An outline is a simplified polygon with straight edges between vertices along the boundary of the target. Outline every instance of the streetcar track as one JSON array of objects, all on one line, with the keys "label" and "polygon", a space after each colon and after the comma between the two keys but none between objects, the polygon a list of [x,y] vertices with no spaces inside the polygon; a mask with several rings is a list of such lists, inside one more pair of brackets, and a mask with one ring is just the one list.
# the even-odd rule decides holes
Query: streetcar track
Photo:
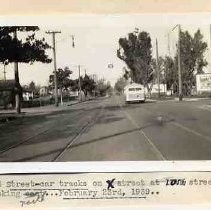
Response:
[{"label": "streetcar track", "polygon": [[[1,157],[7,153],[8,152],[10,152],[22,145],[24,145],[24,143],[29,142],[35,138],[46,133],[47,133],[56,127],[58,127],[57,122],[58,124],[58,119],[56,120],[54,120],[53,124],[54,125],[49,128],[36,134],[25,139],[10,146],[4,149],[0,150],[0,157]],[[79,113],[81,114],[84,112]],[[76,115],[79,114],[78,112]],[[55,124],[56,122],[56,126]]]},{"label": "streetcar track", "polygon": [[11,145],[11,146],[4,149],[0,151],[0,157],[9,151],[11,151],[16,148],[25,143],[37,137],[38,136],[48,132],[48,131],[52,129],[53,128],[50,128],[46,130],[39,133],[35,135],[25,139],[22,141],[18,142],[15,144]]},{"label": "streetcar track", "polygon": [[68,143],[62,150],[63,151],[59,152],[60,153],[56,155],[52,160],[52,162],[54,162],[58,161],[71,146],[75,141],[76,143],[76,141],[86,130],[89,126],[90,124],[90,123],[89,121],[86,125],[82,126],[82,128],[80,130]]},{"label": "streetcar track", "polygon": [[72,138],[71,139],[62,150],[60,153],[55,156],[52,160],[52,162],[55,162],[59,160],[63,155],[64,157],[64,155],[67,151],[68,149],[68,152],[71,147],[80,137],[88,128],[92,126],[99,120],[102,115],[102,113],[104,110],[105,105],[104,104],[101,108],[101,110],[97,117],[96,117],[91,121],[90,121],[83,126],[82,127],[76,135]]},{"label": "streetcar track", "polygon": [[[71,139],[67,145],[63,149],[52,161],[57,161],[71,146],[86,130],[87,128],[92,126],[92,125],[98,121],[98,120],[102,115],[103,109],[104,111],[105,104],[101,105],[100,113],[98,113],[96,117],[94,115],[94,119],[91,121],[90,121],[81,127],[74,137],[72,138]],[[57,122],[58,124],[58,119],[53,122],[53,126],[50,127],[50,128],[43,131],[35,135],[25,139],[22,141],[16,143],[0,151],[0,158],[4,157],[2,156],[4,155],[8,153],[6,152],[10,152],[27,142],[33,141],[33,139],[50,131],[56,127],[58,127]],[[79,113],[75,113],[74,117],[76,117],[77,115],[81,115],[85,114],[83,112],[84,110]],[[86,111],[90,111],[89,109]],[[72,115],[71,117],[73,117]],[[56,122],[56,126],[55,124]]]}]

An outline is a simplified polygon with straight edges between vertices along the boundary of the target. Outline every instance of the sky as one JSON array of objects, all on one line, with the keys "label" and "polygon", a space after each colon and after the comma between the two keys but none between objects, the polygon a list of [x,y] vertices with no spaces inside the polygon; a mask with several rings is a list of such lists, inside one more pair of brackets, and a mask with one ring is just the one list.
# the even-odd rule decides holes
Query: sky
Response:
[{"label": "sky", "polygon": [[[2,16],[0,19],[1,26],[16,25],[39,25],[40,31],[36,34],[38,38],[44,37],[49,44],[52,45],[52,36],[44,32],[51,30],[61,31],[61,33],[56,35],[56,54],[57,68],[63,68],[67,65],[73,72],[71,78],[78,78],[78,65],[81,65],[81,74],[96,74],[98,79],[104,78],[113,85],[118,78],[123,75],[123,67],[126,67],[125,63],[116,57],[116,52],[119,46],[118,41],[120,37],[127,37],[128,33],[133,32],[136,27],[141,31],[147,31],[151,37],[153,48],[153,57],[155,57],[155,41],[157,37],[159,55],[163,56],[171,54],[173,56],[176,49],[175,45],[178,38],[178,32],[176,27],[174,31],[171,30],[177,23],[181,24],[182,30],[187,30],[192,34],[199,28],[204,36],[204,40],[208,43],[208,48],[205,55],[208,61],[211,61],[210,44],[210,30],[211,14],[172,15],[152,14],[148,14],[142,15],[138,14],[130,15],[85,15],[77,15],[33,16]],[[49,76],[53,71],[53,62],[49,64],[37,63],[31,64],[19,64],[19,72],[21,84],[29,84],[32,80],[38,85],[47,85]],[[13,64],[9,64],[6,68],[6,75],[7,79],[13,79],[14,75]],[[4,66],[0,64],[0,79],[2,79]],[[24,38],[25,34],[18,32],[18,39]],[[72,47],[72,35],[74,35],[75,47]],[[48,50],[47,52],[52,59],[52,50]],[[206,70],[211,72],[210,63]],[[108,68],[108,64],[113,64],[113,68]],[[169,47],[168,46],[168,34],[169,34]]]}]

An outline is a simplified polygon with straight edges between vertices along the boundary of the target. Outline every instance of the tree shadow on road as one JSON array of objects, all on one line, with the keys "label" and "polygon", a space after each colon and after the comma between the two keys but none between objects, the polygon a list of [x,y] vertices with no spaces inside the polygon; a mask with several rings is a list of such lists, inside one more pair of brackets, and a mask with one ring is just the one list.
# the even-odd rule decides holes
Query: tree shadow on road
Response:
[{"label": "tree shadow on road", "polygon": [[[83,146],[94,143],[102,141],[109,140],[112,138],[118,137],[129,134],[146,129],[152,126],[157,126],[157,122],[152,122],[144,126],[137,128],[131,129],[124,131],[116,133],[110,134],[111,135],[102,136],[98,138],[92,139],[84,142],[74,143],[69,147],[67,151],[70,149],[76,148],[82,146]],[[15,162],[21,162],[34,160],[36,158],[41,158],[46,156],[51,155],[54,157],[55,157],[66,148],[64,147],[59,149],[48,151],[44,153],[39,154],[28,157],[23,158],[19,159],[16,159]],[[173,120],[168,120],[170,121],[166,121],[165,123],[171,122]],[[52,160],[54,159],[53,157]]]},{"label": "tree shadow on road", "polygon": [[[60,111],[62,112],[51,113],[45,116],[28,117],[20,123],[17,123],[17,128],[15,123],[11,126],[7,127],[3,134],[2,132],[0,135],[1,142],[0,147],[0,152],[6,150],[12,146],[19,143],[21,144],[15,147],[20,147],[25,145],[29,145],[38,144],[44,142],[50,142],[57,141],[61,138],[61,145],[63,140],[70,138],[70,139],[75,135],[79,133],[81,128],[90,121],[94,121],[95,116],[91,120],[88,116],[86,119],[86,113],[77,111],[74,116],[68,117],[68,111]],[[105,124],[123,120],[125,118],[117,116],[114,114],[104,114],[99,118],[98,118],[95,124]],[[53,120],[53,123],[50,124],[47,129],[42,129],[42,124],[45,124],[48,120]],[[31,136],[29,126],[36,126],[39,124],[40,126],[35,131],[31,132]],[[24,137],[21,132],[21,129],[28,134]],[[87,133],[91,128],[90,126],[84,133]],[[13,138],[13,141],[6,140],[10,137]],[[63,116],[66,118],[61,119],[61,116]]]},{"label": "tree shadow on road", "polygon": [[[84,142],[76,143],[74,144],[70,147],[68,149],[76,148],[77,147],[82,146],[93,143],[101,141],[108,140],[111,138],[116,137],[123,135],[132,133],[148,127],[152,125],[147,125],[139,128],[132,129],[125,131],[120,132],[105,136],[104,136],[94,139]],[[19,162],[30,161],[36,158],[41,158],[49,155],[53,155],[55,157],[61,152],[65,149],[65,148],[66,147],[54,150],[53,150],[40,154],[34,155],[32,156],[19,159],[17,159],[13,162]]]}]

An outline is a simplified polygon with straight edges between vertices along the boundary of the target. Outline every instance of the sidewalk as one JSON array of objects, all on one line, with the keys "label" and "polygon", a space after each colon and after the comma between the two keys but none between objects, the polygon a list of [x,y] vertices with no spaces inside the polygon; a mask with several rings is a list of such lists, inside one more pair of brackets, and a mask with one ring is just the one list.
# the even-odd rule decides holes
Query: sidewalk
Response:
[{"label": "sidewalk", "polygon": [[[179,101],[179,98],[177,97],[171,97],[163,98],[163,97],[159,99],[157,98],[148,98],[147,101],[152,102],[163,102],[176,101],[174,102]],[[189,102],[193,102],[205,100],[211,100],[211,98],[205,97],[207,98],[203,97],[205,98],[199,97],[183,97],[182,101]]]},{"label": "sidewalk", "polygon": [[[183,101],[191,102],[192,101],[196,101],[207,100],[211,99],[211,98],[207,98],[197,97],[191,97],[187,98],[185,97],[184,96]],[[173,101],[179,101],[179,98],[177,97],[173,99],[175,100]]]},{"label": "sidewalk", "polygon": [[67,109],[68,106],[72,106],[72,105],[80,103],[77,101],[71,101],[69,102],[64,102],[62,106],[60,103],[58,107],[55,107],[55,105],[50,105],[38,107],[26,108],[22,108],[20,114],[17,114],[15,109],[9,110],[0,110],[0,124],[3,123],[13,120],[17,118],[20,118],[26,116],[30,116],[46,114],[56,111],[60,110],[64,110]]}]

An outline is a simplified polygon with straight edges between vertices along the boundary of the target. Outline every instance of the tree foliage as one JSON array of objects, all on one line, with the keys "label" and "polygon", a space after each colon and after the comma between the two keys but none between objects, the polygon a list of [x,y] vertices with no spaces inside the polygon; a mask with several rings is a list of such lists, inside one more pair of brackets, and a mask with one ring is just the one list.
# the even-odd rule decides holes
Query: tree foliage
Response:
[{"label": "tree foliage", "polygon": [[164,82],[167,86],[167,90],[168,89],[172,88],[174,84],[177,84],[178,76],[177,71],[177,67],[175,66],[174,59],[169,56],[166,56],[163,60],[163,64],[164,78]]},{"label": "tree foliage", "polygon": [[[152,59],[152,47],[150,35],[147,32],[143,31],[137,34],[137,35],[133,33],[129,33],[128,37],[126,38],[120,38],[119,40],[119,44],[121,48],[117,50],[117,56],[126,63],[128,68],[129,68],[130,72],[127,72],[127,76],[128,74],[134,82],[142,84],[149,88],[149,83],[152,82],[153,78]],[[123,52],[121,50],[122,48]]]},{"label": "tree foliage", "polygon": [[[17,112],[20,113],[21,111],[20,100],[21,102],[21,93],[22,91],[19,82],[18,62],[19,63],[28,63],[32,64],[36,61],[44,63],[49,63],[52,61],[51,60],[46,53],[46,50],[51,47],[46,43],[44,38],[38,40],[35,36],[35,32],[39,30],[39,27],[35,26],[3,26],[5,27],[0,27],[0,62],[4,63],[6,61],[10,62],[8,63],[14,62],[15,64],[14,68],[15,76],[15,81],[16,91],[15,89],[16,106]],[[27,38],[23,38],[23,37],[18,39],[17,32],[23,32],[26,37]]]},{"label": "tree foliage", "polygon": [[[208,64],[204,57],[204,54],[207,48],[207,43],[203,41],[203,36],[200,31],[199,28],[194,34],[192,37],[188,31],[181,31],[180,34],[180,42],[181,68],[182,79],[183,95],[187,95],[191,94],[191,90],[193,85],[195,85],[195,75],[198,74],[204,73],[203,68]],[[176,55],[175,60],[175,65],[178,66],[178,55]]]},{"label": "tree foliage", "polygon": [[84,92],[85,96],[89,95],[88,94],[88,93],[92,95],[93,91],[94,89],[95,91],[96,85],[96,84],[94,80],[89,76],[88,76],[86,73],[84,77],[82,77],[81,82],[81,88]]},{"label": "tree foliage", "polygon": [[[70,80],[70,74],[71,76],[72,72],[68,67],[63,68],[65,69],[59,68],[56,73],[57,77],[57,84],[58,88],[63,89],[63,88],[66,89],[71,86],[72,82],[71,78]],[[54,74],[53,74],[49,76],[49,85],[51,89],[55,87]]]},{"label": "tree foliage", "polygon": [[[70,76],[72,73],[72,71],[67,67],[63,68],[65,69],[59,68],[57,71],[57,82],[58,88],[68,90],[66,89],[70,89],[73,91],[79,91],[79,79],[71,79]],[[84,77],[80,77],[81,89],[84,93],[86,97],[88,94],[92,95],[96,87],[96,85],[95,81],[88,75],[86,73]],[[52,90],[55,86],[54,85],[54,75],[50,75],[49,78],[49,86]]]},{"label": "tree foliage", "polygon": [[35,85],[37,84],[33,81],[32,81],[28,84],[23,86],[23,90],[28,91],[32,91],[34,95],[38,96],[39,94],[40,86],[39,85]]},{"label": "tree foliage", "polygon": [[28,88],[31,92],[32,90],[35,95],[39,95],[40,86],[35,84],[35,82],[33,81],[31,81],[28,86]]},{"label": "tree foliage", "polygon": [[124,88],[127,84],[127,80],[123,77],[120,77],[116,82],[114,87],[116,91],[119,91],[117,92],[122,93],[124,89]]},{"label": "tree foliage", "polygon": [[[52,61],[51,60],[46,53],[46,50],[50,48],[50,46],[46,43],[44,38],[40,39],[37,39],[35,35],[36,31],[38,31],[40,27],[34,26],[6,26],[4,27],[0,27],[0,62],[4,62],[4,61],[8,60],[9,63],[14,62],[27,63],[31,63],[31,64],[36,61],[44,63],[49,63]],[[24,32],[26,36],[25,38],[19,39],[14,37],[14,32]]]},{"label": "tree foliage", "polygon": [[104,79],[100,79],[97,81],[96,88],[96,92],[97,92],[99,96],[105,96],[107,94],[111,94],[112,90],[112,88],[110,82],[106,82],[106,80]]}]

